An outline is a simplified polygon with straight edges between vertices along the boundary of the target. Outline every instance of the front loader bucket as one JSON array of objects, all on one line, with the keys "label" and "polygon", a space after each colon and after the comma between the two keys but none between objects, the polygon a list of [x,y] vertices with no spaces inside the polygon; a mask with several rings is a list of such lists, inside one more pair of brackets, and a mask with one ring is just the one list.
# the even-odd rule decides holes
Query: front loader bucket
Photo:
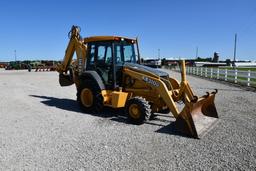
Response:
[{"label": "front loader bucket", "polygon": [[218,116],[216,108],[214,102],[216,92],[209,93],[206,95],[200,98],[195,102],[191,102],[185,105],[185,106],[182,111],[179,115],[175,123],[178,129],[187,135],[191,136],[195,138],[199,138],[201,137],[208,131],[213,127],[214,123],[216,123]]}]

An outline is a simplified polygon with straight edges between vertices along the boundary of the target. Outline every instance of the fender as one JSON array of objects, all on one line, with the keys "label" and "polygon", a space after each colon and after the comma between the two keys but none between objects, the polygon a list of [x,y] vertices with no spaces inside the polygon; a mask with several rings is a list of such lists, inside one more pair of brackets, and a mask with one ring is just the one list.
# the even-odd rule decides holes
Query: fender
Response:
[{"label": "fender", "polygon": [[90,79],[95,81],[95,83],[96,81],[98,85],[101,90],[105,90],[106,89],[104,84],[101,78],[97,72],[95,71],[85,71],[81,74],[80,78],[81,82],[83,80]]}]

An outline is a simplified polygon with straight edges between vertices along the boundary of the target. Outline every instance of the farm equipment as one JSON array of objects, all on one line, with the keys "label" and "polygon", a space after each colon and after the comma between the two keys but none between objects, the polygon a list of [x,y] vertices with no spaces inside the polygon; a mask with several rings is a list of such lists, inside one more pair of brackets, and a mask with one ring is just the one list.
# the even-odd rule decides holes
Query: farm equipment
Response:
[{"label": "farm equipment", "polygon": [[[180,83],[175,79],[171,77],[165,72],[141,65],[140,64],[140,55],[138,45],[138,39],[134,39],[116,36],[98,36],[83,38],[80,35],[80,28],[73,25],[69,35],[70,40],[66,50],[64,60],[56,67],[59,74],[59,82],[61,86],[68,86],[75,83],[77,91],[77,100],[83,110],[90,113],[96,112],[98,113],[102,111],[104,106],[115,108],[124,108],[129,120],[133,123],[137,124],[141,124],[149,119],[154,113],[158,113],[168,109],[176,119],[175,124],[179,130],[186,134],[195,138],[199,138],[215,121],[218,116],[214,102],[216,91],[209,93],[201,97],[197,97],[193,92],[189,84],[186,79],[185,62],[181,62],[182,69],[181,76],[182,79]],[[183,102],[183,108],[180,112],[177,106],[177,102]],[[72,61],[73,56],[76,51],[77,60]]]},{"label": "farm equipment", "polygon": [[57,67],[56,63],[55,65],[56,61],[41,61],[41,63],[36,65],[35,70],[35,72],[42,71],[56,71],[56,65]]},{"label": "farm equipment", "polygon": [[4,68],[7,70],[19,70],[28,69],[28,64],[23,61],[13,61],[9,62],[9,64]]}]

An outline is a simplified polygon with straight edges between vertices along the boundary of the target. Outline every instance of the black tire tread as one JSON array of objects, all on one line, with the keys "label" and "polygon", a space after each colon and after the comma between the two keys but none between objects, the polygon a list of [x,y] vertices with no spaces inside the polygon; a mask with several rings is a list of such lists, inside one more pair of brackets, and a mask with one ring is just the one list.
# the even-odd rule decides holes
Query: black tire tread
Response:
[{"label": "black tire tread", "polygon": [[[151,108],[149,102],[144,98],[139,96],[135,96],[137,97],[134,97],[128,100],[126,105],[125,112],[127,114],[129,121],[131,121],[133,123],[137,124],[141,124],[150,119],[151,113]],[[141,110],[141,112],[142,114],[140,118],[136,119],[132,118],[129,114],[129,106],[134,103],[139,105]]]}]

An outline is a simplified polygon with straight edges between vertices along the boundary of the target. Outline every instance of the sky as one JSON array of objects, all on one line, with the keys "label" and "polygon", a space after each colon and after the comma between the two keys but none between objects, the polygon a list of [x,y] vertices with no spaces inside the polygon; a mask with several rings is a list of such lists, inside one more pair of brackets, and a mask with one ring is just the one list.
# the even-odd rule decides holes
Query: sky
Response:
[{"label": "sky", "polygon": [[198,47],[198,56],[203,57],[212,57],[214,52],[219,52],[220,59],[224,60],[228,58],[232,59],[234,52],[234,41],[235,33],[237,33],[237,59],[244,60],[256,60],[256,0],[131,0],[127,1],[117,0],[78,0],[74,1],[70,0],[4,0],[0,2],[0,61],[9,61],[15,59],[15,50],[17,60],[37,60],[41,59],[50,60],[62,60],[69,40],[67,35],[70,30],[72,25],[77,25],[81,27],[81,36],[86,37],[98,35],[117,35],[135,38],[139,38],[141,56],[145,58],[158,58],[158,49],[160,49],[160,58],[196,58],[196,50]]}]

